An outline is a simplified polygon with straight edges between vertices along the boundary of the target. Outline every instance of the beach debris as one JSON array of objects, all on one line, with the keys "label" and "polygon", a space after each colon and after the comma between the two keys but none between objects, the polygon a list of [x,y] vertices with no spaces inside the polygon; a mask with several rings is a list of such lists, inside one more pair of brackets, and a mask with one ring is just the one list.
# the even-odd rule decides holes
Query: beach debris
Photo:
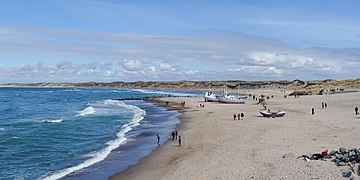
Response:
[{"label": "beach debris", "polygon": [[285,154],[281,157],[284,158],[293,158],[296,156],[292,153],[288,153],[286,154]]},{"label": "beach debris", "polygon": [[[333,150],[328,153],[327,149],[321,153],[315,153],[310,156],[306,155],[299,156],[298,159],[301,158],[306,161],[315,160],[322,160],[326,161],[327,159],[334,163],[337,166],[345,167],[349,167],[349,169],[343,172],[342,171],[342,176],[350,179],[354,179],[360,175],[360,149],[356,148],[350,149],[348,149],[344,147],[340,147],[338,151],[334,150]],[[285,154],[283,157],[284,158]]]}]

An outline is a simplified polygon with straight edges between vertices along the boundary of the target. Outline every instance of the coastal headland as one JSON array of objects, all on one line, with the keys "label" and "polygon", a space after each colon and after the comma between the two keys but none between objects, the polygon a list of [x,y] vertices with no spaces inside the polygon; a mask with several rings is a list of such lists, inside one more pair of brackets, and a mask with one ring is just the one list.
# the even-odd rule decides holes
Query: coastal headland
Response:
[{"label": "coastal headland", "polygon": [[[350,172],[351,166],[338,166],[330,160],[314,160],[306,161],[298,156],[309,155],[327,150],[337,150],[341,147],[350,148],[360,148],[357,136],[360,132],[360,116],[354,114],[354,107],[359,106],[360,98],[360,92],[332,94],[328,95],[312,95],[296,97],[285,97],[286,92],[278,90],[250,90],[245,92],[257,96],[263,95],[273,97],[266,100],[268,108],[274,110],[286,110],[286,115],[281,118],[263,118],[259,113],[261,105],[249,98],[247,104],[235,105],[205,102],[201,97],[178,97],[156,98],[153,103],[172,109],[178,109],[181,113],[180,118],[182,123],[176,129],[182,137],[182,146],[179,146],[177,141],[170,140],[158,148],[150,155],[142,159],[139,163],[120,173],[114,175],[109,179],[344,179],[344,173]],[[244,120],[233,120],[233,114],[244,113]],[[327,102],[327,108],[322,108],[322,102]],[[316,109],[314,115],[310,114],[312,108]],[[186,102],[185,107],[181,107],[180,102]],[[201,103],[205,107],[199,107]]]}]

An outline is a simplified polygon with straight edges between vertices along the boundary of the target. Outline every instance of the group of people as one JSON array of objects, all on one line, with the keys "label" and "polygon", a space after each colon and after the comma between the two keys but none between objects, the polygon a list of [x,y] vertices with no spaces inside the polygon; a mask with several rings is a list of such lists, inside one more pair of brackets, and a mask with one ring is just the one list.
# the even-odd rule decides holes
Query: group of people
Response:
[{"label": "group of people", "polygon": [[322,103],[322,109],[327,108],[327,103],[323,102]]},{"label": "group of people", "polygon": [[177,139],[178,135],[178,133],[175,129],[175,131],[172,131],[171,133],[172,137],[172,141],[173,140]]},{"label": "group of people", "polygon": [[[322,102],[321,105],[323,110],[325,108],[326,109],[328,105],[327,104],[326,102]],[[315,111],[315,108],[312,108],[311,110],[311,114],[314,115]]]},{"label": "group of people", "polygon": [[244,116],[244,113],[239,113],[241,114],[233,114],[233,118],[235,121],[237,117],[238,120],[243,120]]},{"label": "group of people", "polygon": [[205,105],[203,104],[198,104],[200,105],[196,107],[205,107]]},{"label": "group of people", "polygon": [[185,101],[183,102],[181,102],[181,106],[184,107],[185,105]]},{"label": "group of people", "polygon": [[179,135],[178,137],[178,131],[174,130],[176,131],[172,131],[171,133],[172,137],[172,140],[178,139],[179,146],[181,146],[181,136]]},{"label": "group of people", "polygon": [[[181,141],[181,136],[177,134],[179,133],[175,130],[176,131],[172,131],[171,133],[172,137],[172,140],[178,139],[179,146],[181,146],[182,140]],[[157,133],[157,143],[159,147],[160,144],[160,137]]]}]

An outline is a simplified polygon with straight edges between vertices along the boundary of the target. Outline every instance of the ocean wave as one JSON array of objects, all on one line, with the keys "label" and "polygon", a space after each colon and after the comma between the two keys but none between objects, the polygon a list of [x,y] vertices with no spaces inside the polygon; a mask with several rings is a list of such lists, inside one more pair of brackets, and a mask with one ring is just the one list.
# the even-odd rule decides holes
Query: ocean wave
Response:
[{"label": "ocean wave", "polygon": [[62,90],[65,91],[69,92],[74,91],[79,92],[83,90],[74,88],[72,89],[66,89]]},{"label": "ocean wave", "polygon": [[120,101],[110,100],[106,100],[103,102],[110,104],[112,104],[124,107],[133,111],[134,115],[131,121],[128,123],[122,126],[120,130],[116,134],[117,138],[113,140],[106,143],[107,146],[103,149],[100,150],[96,152],[92,152],[91,154],[91,158],[78,165],[62,170],[59,171],[49,175],[47,175],[42,179],[49,180],[59,179],[73,172],[90,166],[91,165],[101,161],[105,159],[111,152],[113,150],[117,148],[121,145],[127,142],[126,133],[129,132],[134,127],[139,125],[141,120],[143,120],[146,113],[145,111],[140,108],[136,106],[128,105]]},{"label": "ocean wave", "polygon": [[63,119],[55,119],[53,120],[45,120],[42,122],[53,123],[58,123],[63,122]]},{"label": "ocean wave", "polygon": [[5,131],[5,128],[0,128],[0,131]]},{"label": "ocean wave", "polygon": [[80,116],[95,115],[109,115],[115,113],[119,113],[119,109],[116,107],[122,107],[122,106],[126,108],[126,104],[125,106],[122,102],[115,100],[101,100],[103,101],[99,101],[92,103],[86,103],[86,105],[87,107],[80,111],[76,111],[76,116]]},{"label": "ocean wave", "polygon": [[147,94],[156,94],[167,95],[180,97],[189,96],[196,96],[195,94],[187,93],[174,92],[166,91],[159,91],[153,90],[137,89],[131,89],[131,90]]},{"label": "ocean wave", "polygon": [[88,115],[93,114],[95,113],[95,109],[91,106],[87,107],[82,110],[77,112],[77,115],[80,116],[84,116]]}]

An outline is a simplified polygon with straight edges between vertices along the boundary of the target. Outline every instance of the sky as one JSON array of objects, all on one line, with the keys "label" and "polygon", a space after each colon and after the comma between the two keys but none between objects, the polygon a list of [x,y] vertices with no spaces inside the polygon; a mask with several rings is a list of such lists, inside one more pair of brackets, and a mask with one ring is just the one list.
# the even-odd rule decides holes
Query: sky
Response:
[{"label": "sky", "polygon": [[153,81],[169,81],[190,80],[199,81],[232,80],[257,81],[266,80],[292,80],[351,79],[360,77],[360,15],[359,11],[360,1],[354,0],[304,0],[300,1],[278,0],[223,0],[219,1],[205,0],[154,0],[150,1],[140,0],[15,0],[7,1],[0,1],[0,83],[72,82]]}]

